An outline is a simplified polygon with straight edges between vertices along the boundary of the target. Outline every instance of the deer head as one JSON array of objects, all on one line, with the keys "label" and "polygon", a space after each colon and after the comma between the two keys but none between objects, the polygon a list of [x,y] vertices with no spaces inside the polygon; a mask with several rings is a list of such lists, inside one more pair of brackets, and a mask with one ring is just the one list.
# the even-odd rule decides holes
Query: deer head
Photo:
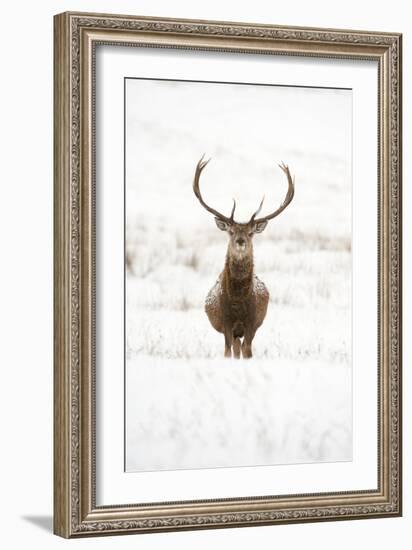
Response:
[{"label": "deer head", "polygon": [[288,167],[283,163],[279,165],[282,171],[286,174],[288,182],[288,189],[285,198],[280,207],[270,214],[259,218],[255,217],[260,213],[265,198],[263,198],[258,208],[253,214],[247,223],[234,222],[234,215],[237,201],[233,200],[233,205],[230,217],[227,217],[205,203],[200,192],[199,185],[200,176],[203,170],[210,160],[204,161],[202,157],[197,164],[193,184],[193,189],[196,196],[201,204],[206,210],[214,215],[216,224],[220,230],[228,232],[229,238],[229,252],[235,257],[240,259],[250,255],[253,249],[252,242],[254,234],[263,232],[267,225],[268,221],[276,217],[289,205],[293,198],[294,194],[294,179],[291,175]]}]

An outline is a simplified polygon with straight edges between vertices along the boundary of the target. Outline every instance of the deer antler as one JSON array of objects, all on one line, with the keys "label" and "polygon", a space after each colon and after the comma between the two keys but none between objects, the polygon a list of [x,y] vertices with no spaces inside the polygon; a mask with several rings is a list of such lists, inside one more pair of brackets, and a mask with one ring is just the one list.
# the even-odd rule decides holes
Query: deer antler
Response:
[{"label": "deer antler", "polygon": [[251,223],[255,221],[255,218],[257,214],[261,211],[265,197],[263,197],[260,204],[258,208],[254,213],[251,218],[249,223]]},{"label": "deer antler", "polygon": [[282,162],[279,166],[284,173],[286,174],[288,182],[288,189],[284,200],[281,205],[277,210],[272,213],[258,219],[255,219],[255,217],[260,211],[262,207],[264,198],[263,198],[257,211],[253,214],[249,223],[252,222],[258,223],[272,219],[277,216],[289,205],[292,200],[294,196],[294,178],[290,175],[289,167]]},{"label": "deer antler", "polygon": [[233,198],[233,205],[230,218],[227,217],[222,214],[205,203],[200,192],[199,186],[199,182],[201,173],[205,167],[210,161],[211,159],[204,161],[204,154],[197,164],[193,184],[193,190],[196,196],[203,207],[218,218],[228,223],[233,223],[233,219],[236,206],[235,200]]}]

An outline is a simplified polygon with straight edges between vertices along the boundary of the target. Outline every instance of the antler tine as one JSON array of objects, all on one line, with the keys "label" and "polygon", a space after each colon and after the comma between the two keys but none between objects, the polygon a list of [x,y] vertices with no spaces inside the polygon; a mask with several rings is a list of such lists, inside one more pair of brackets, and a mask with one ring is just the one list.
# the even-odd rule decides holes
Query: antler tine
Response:
[{"label": "antler tine", "polygon": [[258,215],[262,208],[265,197],[264,195],[263,197],[258,208],[254,213],[251,218],[249,222],[250,223],[254,222],[256,216]]},{"label": "antler tine", "polygon": [[236,202],[234,201],[230,219],[205,203],[201,194],[199,186],[199,182],[201,173],[205,167],[210,161],[210,158],[206,161],[203,160],[205,155],[203,155],[197,164],[194,178],[193,183],[193,190],[196,196],[203,207],[218,218],[228,223],[233,223],[233,219],[234,213],[236,206]]},{"label": "antler tine", "polygon": [[[285,198],[280,206],[277,210],[270,214],[256,220],[253,216],[251,221],[255,221],[255,223],[266,221],[270,220],[277,216],[289,205],[293,198],[295,189],[294,186],[294,176],[293,179],[290,173],[289,167],[282,162],[279,166],[286,175],[288,182],[288,189]],[[254,216],[260,211],[260,207],[259,209]],[[263,200],[261,204],[262,206]]]},{"label": "antler tine", "polygon": [[233,205],[230,217],[231,222],[235,221],[234,220],[234,214],[236,207],[236,203],[235,199],[231,199],[233,200]]}]

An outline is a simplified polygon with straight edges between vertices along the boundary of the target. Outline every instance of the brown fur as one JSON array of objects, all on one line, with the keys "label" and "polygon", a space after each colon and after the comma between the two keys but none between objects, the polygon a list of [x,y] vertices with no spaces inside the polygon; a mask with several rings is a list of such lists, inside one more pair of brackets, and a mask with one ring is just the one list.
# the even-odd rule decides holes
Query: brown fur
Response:
[{"label": "brown fur", "polygon": [[225,340],[225,357],[231,357],[240,358],[240,353],[245,358],[252,358],[252,342],[256,332],[265,319],[269,298],[269,293],[264,285],[254,273],[253,256],[253,248],[250,242],[250,249],[245,257],[238,258],[232,253],[230,243],[229,245],[224,269],[220,275],[218,280],[207,296],[205,310],[212,325],[217,331],[224,334]]}]

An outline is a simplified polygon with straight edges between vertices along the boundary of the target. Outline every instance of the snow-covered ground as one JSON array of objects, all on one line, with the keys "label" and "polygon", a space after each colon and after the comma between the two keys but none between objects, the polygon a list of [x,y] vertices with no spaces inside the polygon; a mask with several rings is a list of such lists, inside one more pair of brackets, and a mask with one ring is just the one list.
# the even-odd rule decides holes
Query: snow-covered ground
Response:
[{"label": "snow-covered ground", "polygon": [[128,414],[133,426],[128,433],[128,471],[182,468],[221,467],[351,460],[351,427],[350,374],[347,366],[340,364],[331,366],[325,363],[263,360],[249,362],[219,359],[213,361],[206,359],[165,360],[148,356],[139,356],[129,367],[127,390]]},{"label": "snow-covered ground", "polygon": [[[351,92],[346,91],[129,80],[127,84],[126,170],[126,467],[127,471],[351,460],[352,450],[351,331]],[[212,158],[201,179],[204,197],[218,209],[229,214],[232,196],[238,200],[237,220],[247,220],[265,194],[264,214],[280,204],[286,189],[286,180],[276,163],[285,161],[297,178],[294,202],[260,234],[255,236],[255,271],[271,292],[268,314],[253,343],[254,358],[249,361],[223,360],[224,337],[212,329],[203,310],[205,298],[223,266],[227,235],[216,228],[213,217],[202,209],[194,196],[191,186],[195,165],[204,151]]]}]

